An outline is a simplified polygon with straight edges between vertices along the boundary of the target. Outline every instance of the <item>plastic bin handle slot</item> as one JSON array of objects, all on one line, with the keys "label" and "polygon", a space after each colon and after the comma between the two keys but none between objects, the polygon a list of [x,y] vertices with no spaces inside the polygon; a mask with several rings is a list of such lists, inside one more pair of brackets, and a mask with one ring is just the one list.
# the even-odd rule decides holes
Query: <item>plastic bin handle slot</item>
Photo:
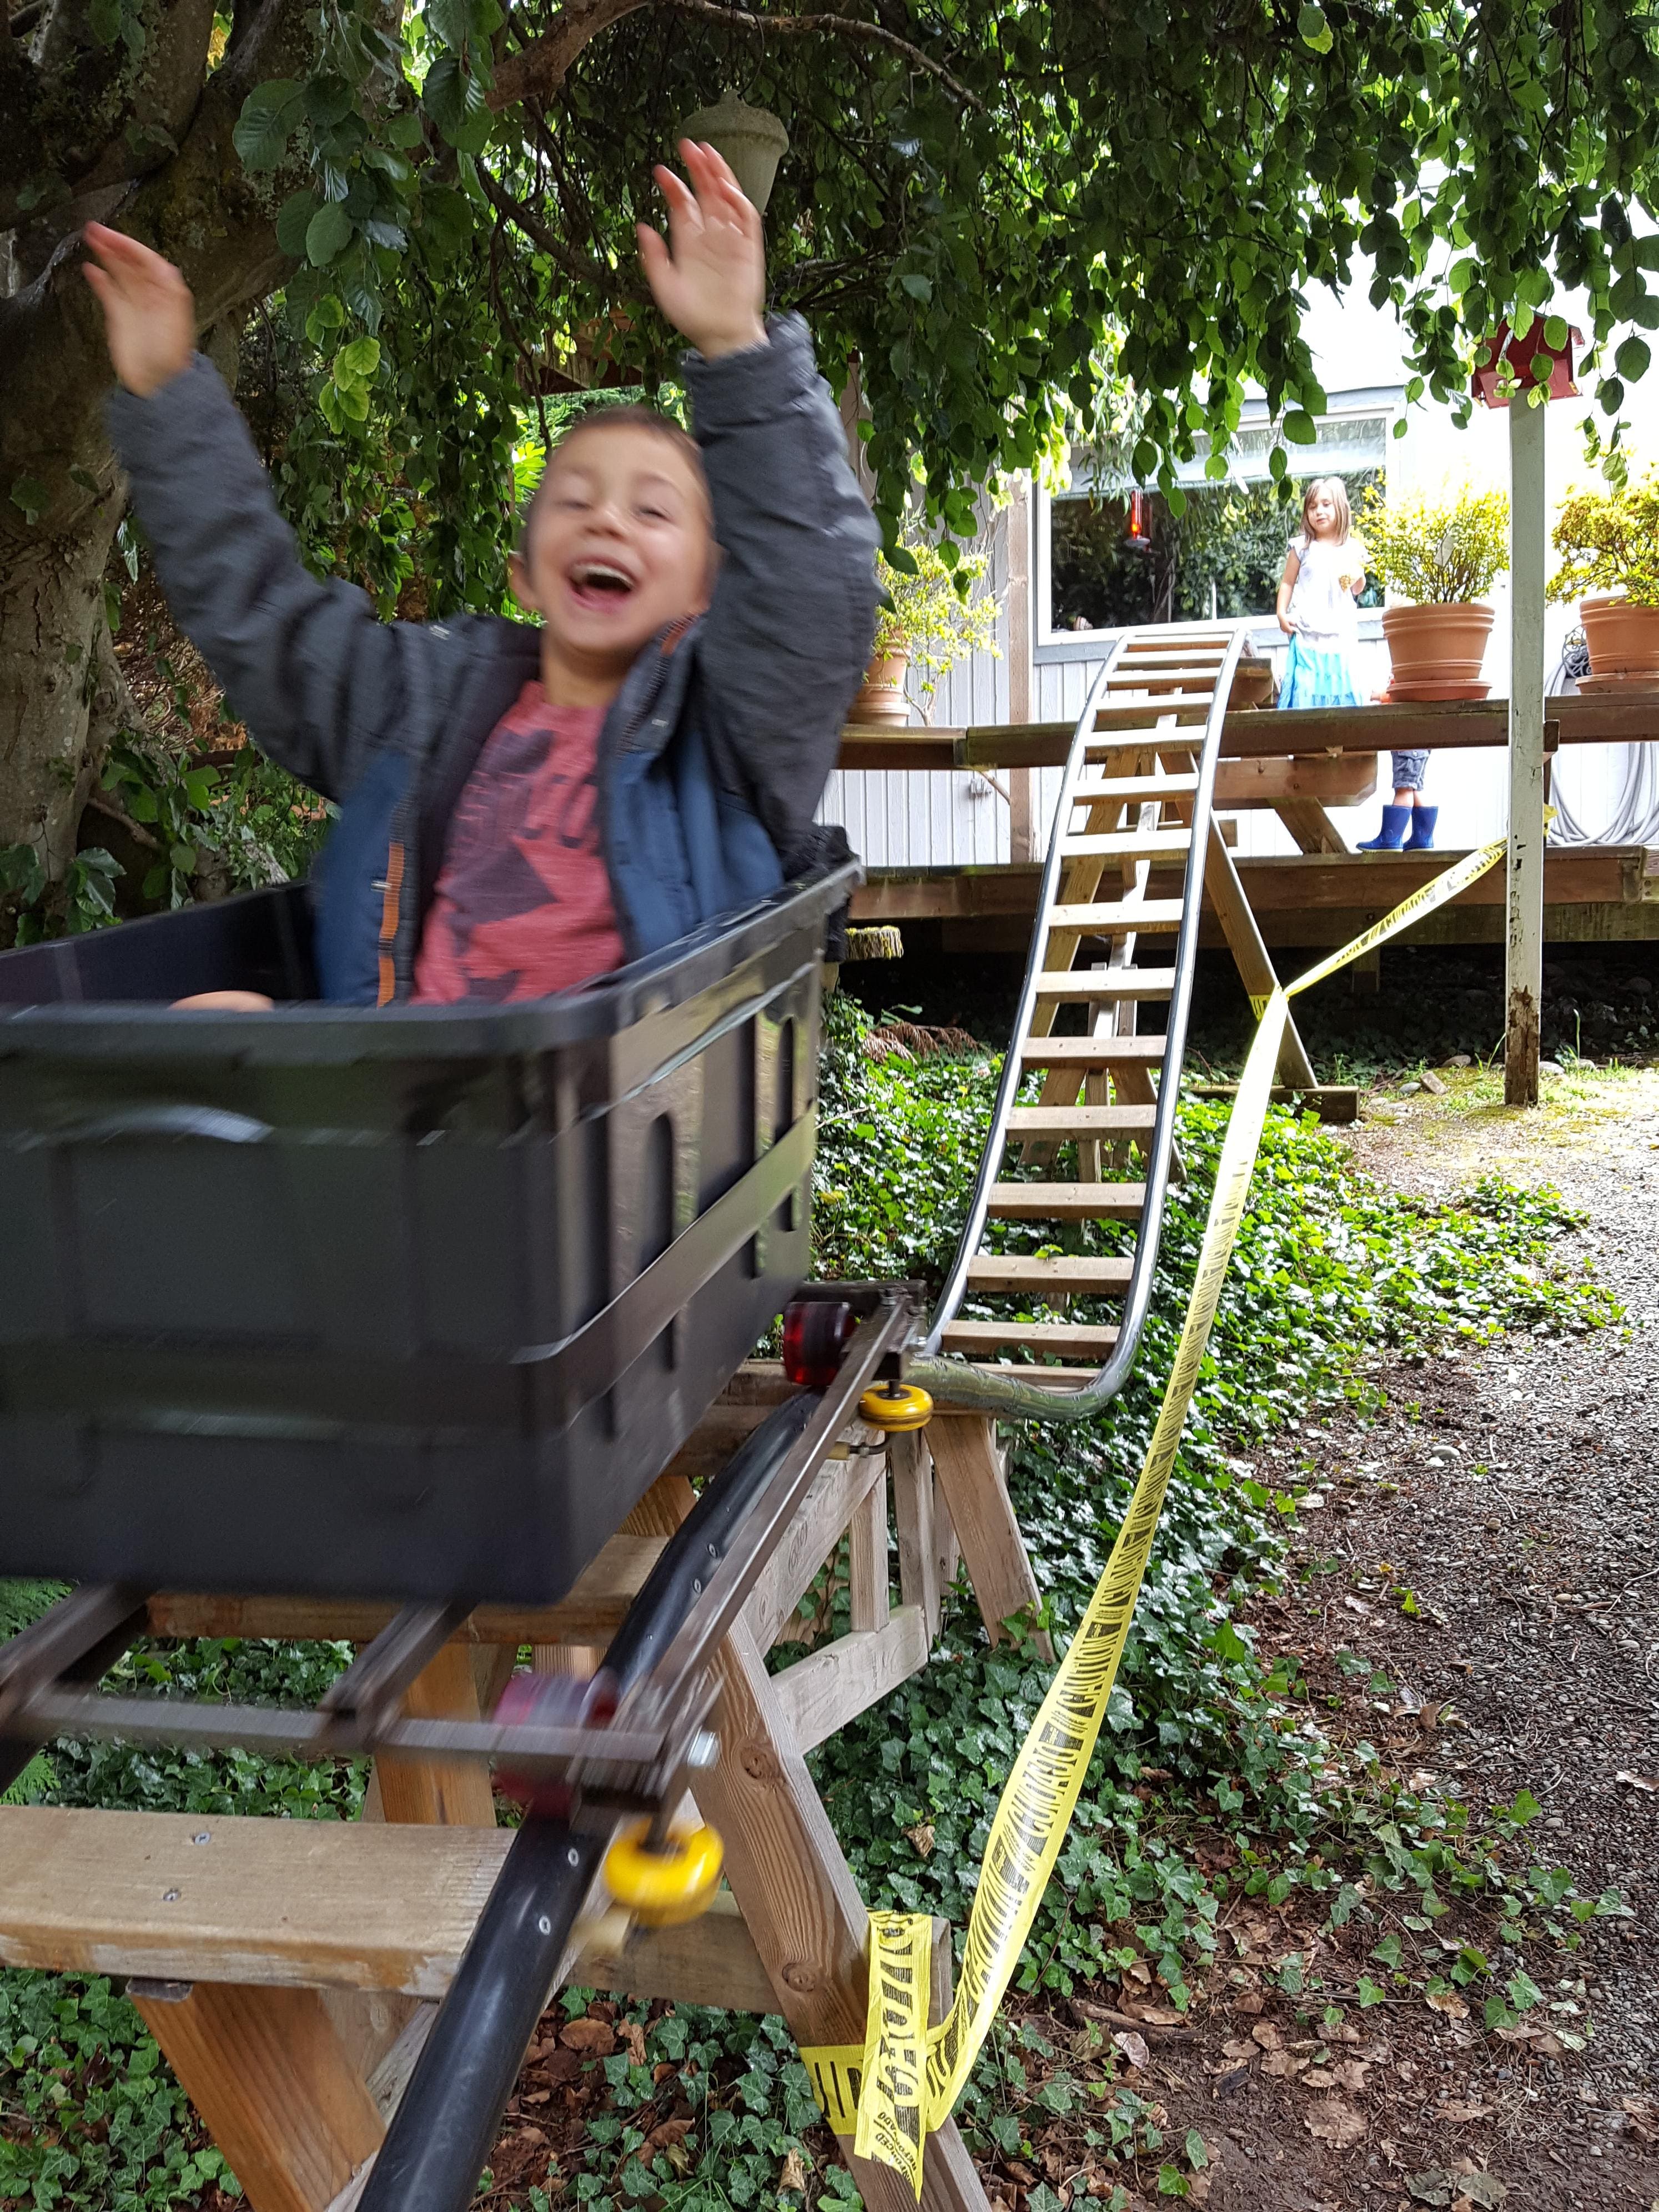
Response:
[{"label": "plastic bin handle slot", "polygon": [[100,1143],[128,1139],[157,1139],[206,1140],[230,1144],[249,1144],[264,1141],[275,1133],[271,1125],[259,1119],[224,1109],[185,1104],[156,1104],[118,1109],[93,1121],[60,1130],[40,1133],[28,1140],[29,1146]]}]

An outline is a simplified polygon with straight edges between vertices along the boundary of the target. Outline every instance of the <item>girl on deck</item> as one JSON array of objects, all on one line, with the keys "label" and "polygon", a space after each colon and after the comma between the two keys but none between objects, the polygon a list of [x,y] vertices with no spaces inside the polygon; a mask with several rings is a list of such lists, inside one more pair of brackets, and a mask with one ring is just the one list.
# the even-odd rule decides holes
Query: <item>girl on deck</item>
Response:
[{"label": "girl on deck", "polygon": [[1356,598],[1364,586],[1365,559],[1363,545],[1351,533],[1351,514],[1343,480],[1326,476],[1309,483],[1303,502],[1303,531],[1291,541],[1276,600],[1276,617],[1291,641],[1278,699],[1280,708],[1357,706],[1365,703],[1357,686],[1351,655],[1357,632]]}]

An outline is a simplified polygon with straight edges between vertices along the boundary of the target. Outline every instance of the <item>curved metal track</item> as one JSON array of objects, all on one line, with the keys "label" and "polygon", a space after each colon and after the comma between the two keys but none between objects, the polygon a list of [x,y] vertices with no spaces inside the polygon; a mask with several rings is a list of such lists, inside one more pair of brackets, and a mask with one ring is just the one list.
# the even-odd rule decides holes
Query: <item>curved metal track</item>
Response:
[{"label": "curved metal track", "polygon": [[[1008,1417],[1067,1421],[1091,1418],[1119,1393],[1132,1370],[1150,1302],[1174,1152],[1175,1122],[1202,907],[1217,757],[1230,692],[1248,625],[1217,623],[1129,630],[1119,641],[1090,690],[1068,752],[1013,1032],[963,1237],[922,1347],[906,1371],[939,1399]],[[1012,1218],[1061,1223],[1117,1218],[1138,1223],[1133,1261],[1109,1256],[1009,1257],[982,1249],[988,1220]],[[1122,1320],[1116,1325],[959,1317],[963,1303],[1008,1299],[1027,1312],[1036,1304],[1122,1296]],[[1067,1143],[1076,1145],[1076,1181],[999,1180],[1009,1148],[1046,1164]],[[1105,1359],[1097,1367],[1053,1369],[1003,1360],[987,1365],[944,1355],[1006,1349]],[[1185,882],[1179,902],[1147,896],[1152,866],[1185,858]],[[1103,1146],[1120,1159],[1133,1142],[1145,1161],[1142,1183],[1101,1179]],[[1152,969],[1133,964],[1140,939],[1175,933],[1173,964]],[[1139,1004],[1161,998],[1169,1003],[1164,1037],[1136,1035]],[[1085,1036],[1055,1036],[1053,1018],[1065,1004],[1085,1007]],[[1110,959],[1089,969],[1075,965],[1085,940],[1110,939]],[[1024,1075],[1045,1070],[1041,1104],[1023,1109],[1017,1103]],[[1102,878],[1121,872],[1121,896],[1101,899]]]}]

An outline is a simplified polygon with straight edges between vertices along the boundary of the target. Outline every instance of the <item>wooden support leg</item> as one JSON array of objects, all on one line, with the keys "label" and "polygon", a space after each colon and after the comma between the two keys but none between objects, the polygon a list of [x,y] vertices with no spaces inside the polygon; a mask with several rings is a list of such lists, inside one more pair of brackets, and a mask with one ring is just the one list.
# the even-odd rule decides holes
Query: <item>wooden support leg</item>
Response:
[{"label": "wooden support leg", "polygon": [[[793,1746],[753,1636],[740,1625],[720,1649],[720,1760],[696,1781],[698,1808],[723,1836],[727,1877],[774,1986],[778,2005],[799,2043],[809,2046],[862,2045],[866,2027],[867,1921],[864,1905],[800,1755]],[[983,2190],[952,2121],[928,2138],[922,2202],[928,2212],[988,2212]],[[903,2179],[884,2166],[853,2158],[849,2141],[837,2141],[869,2212],[912,2212],[914,2200]],[[690,1486],[678,1499],[659,1480],[634,1514],[678,1517],[690,1507]]]},{"label": "wooden support leg", "polygon": [[[495,1816],[488,1769],[479,1761],[385,1759],[375,1763],[381,1814],[386,1821],[494,1827]],[[479,1702],[471,1654],[466,1644],[453,1642],[442,1648],[405,1692],[405,1711],[419,1718],[479,1718]]]},{"label": "wooden support leg", "polygon": [[[927,1431],[940,1488],[948,1506],[988,1634],[994,1644],[1002,1638],[1001,1621],[1030,1607],[1034,1612],[1041,1601],[1008,1494],[989,1417],[937,1415]],[[1050,1660],[1054,1654],[1046,1629],[1034,1637],[1038,1649]]]},{"label": "wooden support leg", "polygon": [[[1276,975],[1231,854],[1221,836],[1218,826],[1212,817],[1206,855],[1206,890],[1218,918],[1247,993],[1254,999],[1267,997],[1275,985]],[[1277,1069],[1281,1083],[1304,1089],[1316,1088],[1316,1079],[1294,1022],[1287,1015]]]},{"label": "wooden support leg", "polygon": [[849,1523],[849,1584],[850,1629],[854,1633],[876,1632],[886,1627],[890,1613],[889,1540],[886,1485],[884,1473],[854,1510]]},{"label": "wooden support leg", "polygon": [[901,1593],[903,1601],[921,1606],[930,1646],[938,1635],[940,1615],[940,1589],[937,1550],[933,1461],[922,1431],[896,1433],[890,1439],[889,1450],[898,1546]]},{"label": "wooden support leg", "polygon": [[243,2188],[253,2212],[325,2212],[382,2140],[382,2121],[360,2073],[351,2063],[317,1990],[217,1984],[189,1984],[130,1983],[130,1995]]}]

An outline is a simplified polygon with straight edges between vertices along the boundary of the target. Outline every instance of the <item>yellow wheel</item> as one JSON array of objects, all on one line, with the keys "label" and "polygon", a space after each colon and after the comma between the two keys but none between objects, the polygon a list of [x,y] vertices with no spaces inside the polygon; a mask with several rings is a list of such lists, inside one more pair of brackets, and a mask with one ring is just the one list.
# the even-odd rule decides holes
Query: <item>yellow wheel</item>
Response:
[{"label": "yellow wheel", "polygon": [[859,1404],[860,1417],[866,1423],[887,1431],[907,1431],[920,1429],[930,1420],[934,1407],[929,1393],[917,1386],[894,1382],[871,1388],[861,1395]]},{"label": "yellow wheel", "polygon": [[669,1926],[696,1919],[708,1907],[718,1885],[723,1863],[723,1845],[718,1832],[706,1826],[673,1831],[663,1849],[647,1848],[649,1822],[641,1820],[623,1831],[608,1851],[605,1863],[605,1879],[614,1899],[644,1926]]}]

